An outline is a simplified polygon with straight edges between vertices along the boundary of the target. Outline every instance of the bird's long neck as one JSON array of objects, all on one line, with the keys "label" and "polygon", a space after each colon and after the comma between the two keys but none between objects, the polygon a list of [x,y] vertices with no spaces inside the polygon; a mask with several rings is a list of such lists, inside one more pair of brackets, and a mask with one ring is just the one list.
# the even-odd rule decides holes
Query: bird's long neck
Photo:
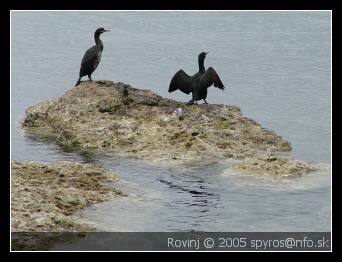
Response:
[{"label": "bird's long neck", "polygon": [[95,32],[94,37],[96,45],[100,47],[102,50],[103,48],[103,44],[100,38],[100,34],[96,33]]},{"label": "bird's long neck", "polygon": [[198,62],[199,68],[199,72],[204,73],[205,71],[204,63],[204,59],[199,59]]}]

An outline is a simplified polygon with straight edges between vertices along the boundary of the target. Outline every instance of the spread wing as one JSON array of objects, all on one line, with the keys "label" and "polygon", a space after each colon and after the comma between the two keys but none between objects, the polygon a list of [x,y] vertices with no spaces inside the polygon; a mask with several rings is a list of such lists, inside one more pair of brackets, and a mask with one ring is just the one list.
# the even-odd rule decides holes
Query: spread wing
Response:
[{"label": "spread wing", "polygon": [[199,85],[200,85],[200,88],[207,88],[213,85],[218,88],[224,90],[225,87],[224,86],[219,76],[215,70],[211,67],[209,67],[206,71],[201,77]]},{"label": "spread wing", "polygon": [[191,88],[193,80],[191,79],[193,78],[188,75],[181,69],[174,75],[170,83],[169,90],[167,91],[172,92],[179,89],[181,91],[187,94],[191,93],[192,92],[192,88]]},{"label": "spread wing", "polygon": [[94,46],[88,49],[83,57],[81,64],[80,75],[87,75],[92,73],[97,67],[99,63],[101,58],[100,54],[97,50],[96,46]]}]

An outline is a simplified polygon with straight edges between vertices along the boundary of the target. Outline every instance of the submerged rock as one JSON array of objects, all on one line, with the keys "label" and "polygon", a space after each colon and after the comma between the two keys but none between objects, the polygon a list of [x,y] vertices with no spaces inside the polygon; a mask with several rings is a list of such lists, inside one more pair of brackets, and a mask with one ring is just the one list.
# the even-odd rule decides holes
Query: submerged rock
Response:
[{"label": "submerged rock", "polygon": [[26,130],[39,136],[53,141],[67,151],[91,152],[92,154],[109,153],[119,154],[124,156],[172,164],[201,163],[207,159],[215,158],[228,159],[252,159],[264,154],[274,154],[291,151],[291,144],[275,133],[262,127],[254,121],[243,116],[240,110],[237,106],[206,104],[188,106],[184,103],[164,98],[149,90],[137,89],[125,84],[106,81],[91,82],[86,81],[73,88],[60,97],[52,99],[26,109],[26,117],[22,125]]},{"label": "submerged rock", "polygon": [[257,175],[263,175],[277,177],[292,177],[301,176],[318,169],[314,166],[306,162],[286,157],[280,157],[270,156],[262,158],[252,158],[246,159],[234,165],[233,166],[233,170],[243,173]]}]

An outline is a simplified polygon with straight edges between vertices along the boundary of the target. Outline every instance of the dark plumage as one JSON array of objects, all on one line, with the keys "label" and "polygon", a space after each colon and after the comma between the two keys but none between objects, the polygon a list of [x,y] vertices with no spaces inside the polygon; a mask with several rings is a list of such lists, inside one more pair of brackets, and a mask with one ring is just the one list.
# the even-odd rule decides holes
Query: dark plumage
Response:
[{"label": "dark plumage", "polygon": [[87,75],[90,81],[92,81],[91,76],[91,75],[95,70],[100,62],[103,49],[103,44],[101,40],[100,41],[100,36],[102,33],[110,31],[111,30],[106,30],[103,28],[99,28],[94,32],[95,45],[87,50],[83,57],[79,74],[79,78],[75,86],[79,85],[82,77]]},{"label": "dark plumage", "polygon": [[191,76],[187,75],[182,69],[175,74],[172,79],[168,90],[170,93],[175,91],[179,89],[181,91],[187,94],[192,93],[192,99],[186,104],[190,105],[199,100],[203,99],[206,104],[208,102],[206,101],[207,95],[207,88],[213,85],[218,88],[224,90],[224,86],[219,77],[216,71],[211,67],[206,70],[205,71],[204,62],[207,53],[203,52],[199,54],[198,59],[199,71],[195,75]]}]

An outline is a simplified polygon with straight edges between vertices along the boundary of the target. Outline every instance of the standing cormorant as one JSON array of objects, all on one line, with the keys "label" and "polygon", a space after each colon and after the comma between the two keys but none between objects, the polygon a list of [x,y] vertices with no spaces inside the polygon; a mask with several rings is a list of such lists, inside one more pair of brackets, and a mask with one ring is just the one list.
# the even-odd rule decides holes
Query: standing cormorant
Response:
[{"label": "standing cormorant", "polygon": [[216,71],[211,67],[205,70],[204,63],[205,58],[208,53],[203,52],[199,54],[198,59],[199,71],[195,75],[191,76],[187,75],[182,69],[175,74],[172,79],[168,90],[170,93],[178,89],[183,92],[187,94],[192,93],[192,99],[186,104],[190,105],[199,100],[203,100],[207,104],[206,98],[207,96],[207,88],[214,84],[214,86],[220,89],[224,90],[224,86],[219,77]]},{"label": "standing cormorant", "polygon": [[101,40],[100,41],[100,36],[102,33],[110,31],[111,30],[106,30],[103,28],[99,28],[94,32],[95,45],[87,50],[83,57],[79,74],[79,78],[75,86],[79,85],[82,77],[87,75],[90,81],[92,81],[91,76],[91,75],[95,70],[100,62],[103,49],[103,44]]}]

